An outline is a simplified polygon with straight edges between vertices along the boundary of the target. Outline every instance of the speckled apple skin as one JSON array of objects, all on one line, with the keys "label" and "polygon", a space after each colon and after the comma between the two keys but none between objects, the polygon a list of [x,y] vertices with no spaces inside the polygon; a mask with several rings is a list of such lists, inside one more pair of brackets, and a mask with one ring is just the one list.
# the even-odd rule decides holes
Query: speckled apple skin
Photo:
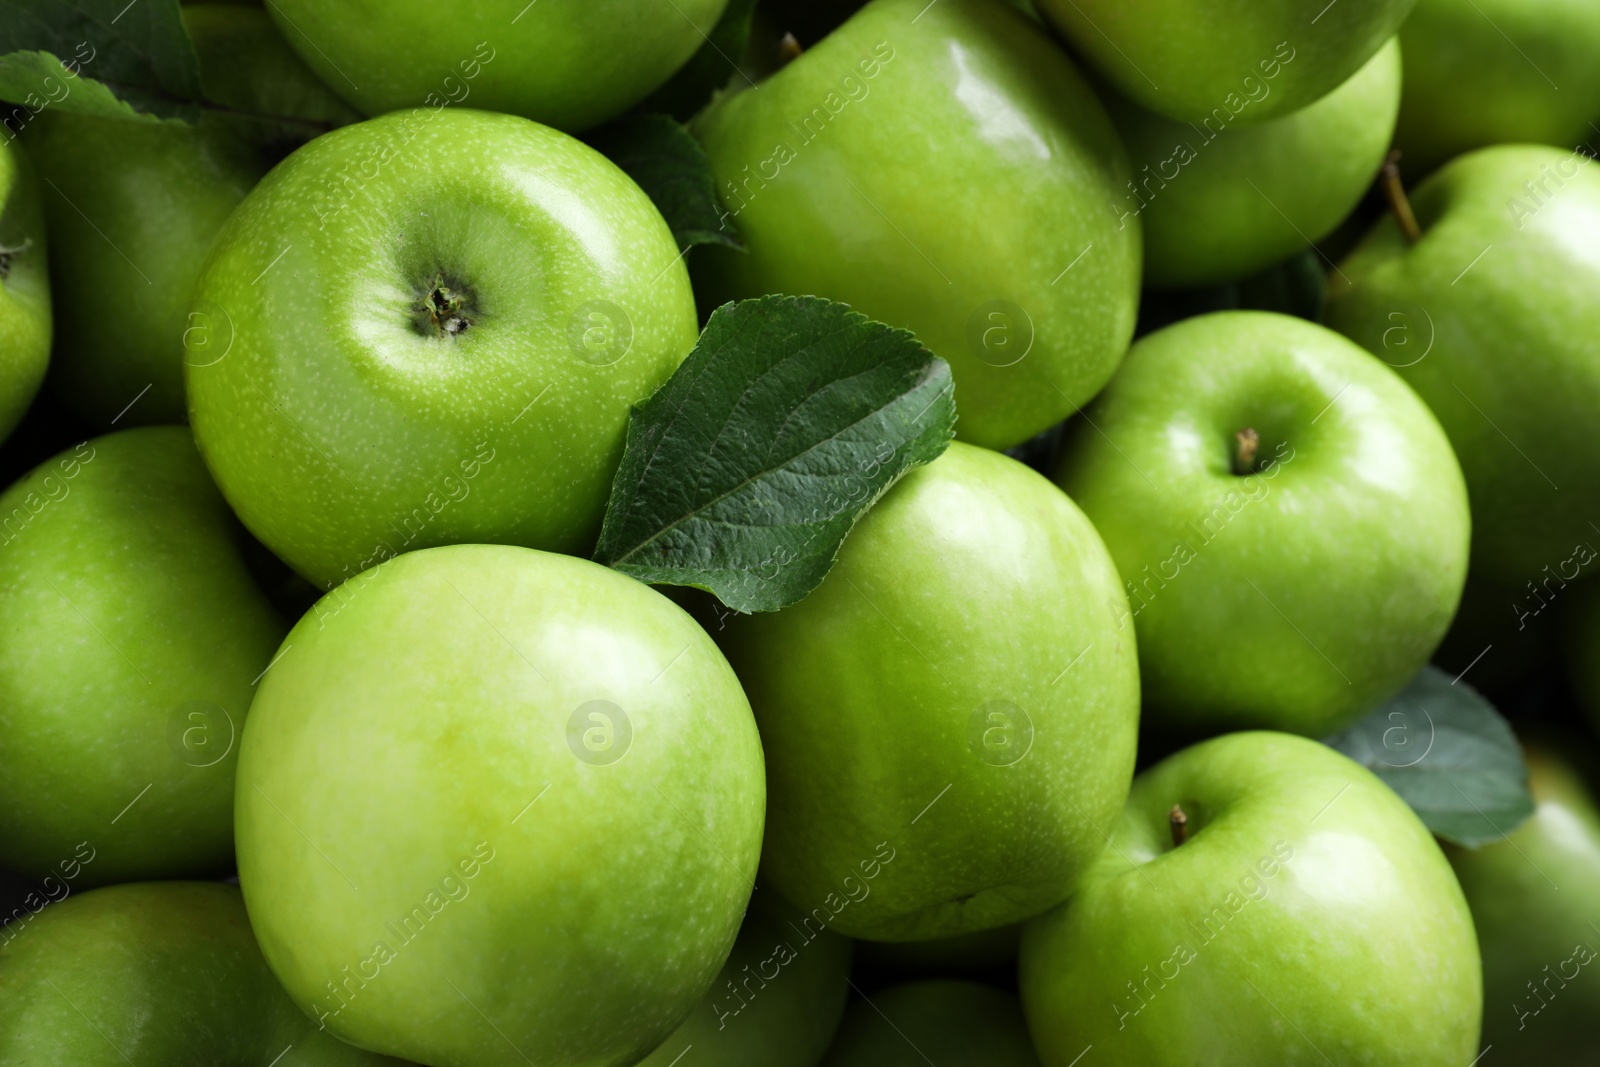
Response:
[{"label": "speckled apple skin", "polygon": [[94,856],[71,881],[74,888],[138,879],[219,876],[232,867],[232,806],[237,740],[253,697],[252,682],[267,665],[286,627],[250,577],[235,540],[241,532],[208,477],[187,433],[182,427],[149,427],[91,439],[45,462],[0,496],[0,863],[36,878],[55,873],[83,847]]},{"label": "speckled apple skin", "polygon": [[[1065,445],[1056,479],[1100,530],[1126,584],[1132,614],[1120,622],[1138,630],[1143,690],[1151,721],[1188,739],[1240,728],[1267,728],[1320,738],[1346,726],[1401,689],[1428,660],[1454,617],[1465,581],[1472,530],[1466,484],[1444,429],[1395,372],[1330,330],[1293,317],[1265,312],[1223,312],[1192,318],[1142,338]],[[1246,428],[1257,430],[1264,469],[1244,476],[1233,474],[1234,434]]]},{"label": "speckled apple skin", "polygon": [[1260,124],[1237,124],[1229,119],[1199,127],[1160,116],[1108,91],[1105,104],[1132,157],[1136,189],[1123,191],[1126,209],[1137,212],[1145,231],[1145,282],[1151,286],[1184,287],[1235,281],[1267,268],[1323,239],[1349,215],[1369,189],[1390,146],[1400,102],[1402,58],[1398,41],[1394,38],[1336,90],[1300,110]]},{"label": "speckled apple skin", "polygon": [[958,442],[937,460],[908,474],[856,525],[822,586],[791,608],[732,619],[720,636],[755,708],[769,760],[769,817],[763,856],[764,877],[795,905],[846,935],[895,942],[947,937],[1022,921],[1061,901],[1100,850],[1131,779],[1140,708],[1133,628],[1116,626],[1126,604],[1111,558],[1082,512],[1043,477],[1009,457]]},{"label": "speckled apple skin", "polygon": [[708,302],[773,293],[814,294],[845,302],[872,317],[909,330],[952,366],[962,440],[996,449],[1014,446],[1070,415],[1104,385],[1124,354],[1133,331],[1141,266],[1140,220],[1120,207],[1130,175],[1125,152],[1101,105],[1072,62],[1040,26],[1002,0],[876,0],[760,86],[720,98],[695,120],[694,131],[708,150],[723,201],[749,252],[707,247],[695,262],[696,285]]},{"label": "speckled apple skin", "polygon": [[[732,671],[708,636],[682,610],[641,583],[588,561],[512,547],[471,545],[411,552],[368,572],[323,599],[291,632],[261,686],[240,753],[237,819],[240,877],[251,919],[268,961],[295,1001],[339,1036],[364,1047],[442,1067],[525,1067],[526,1062],[618,1067],[635,1063],[664,1039],[702,998],[733,944],[755,877],[765,805],[761,743],[747,702]],[[592,701],[604,701],[609,725],[589,717]]]},{"label": "speckled apple skin", "polygon": [[1600,1061],[1591,1023],[1600,1009],[1600,984],[1593,977],[1600,922],[1600,817],[1591,790],[1569,758],[1588,759],[1589,752],[1558,735],[1523,745],[1536,809],[1527,821],[1504,837],[1472,850],[1447,844],[1445,848],[1472,912],[1484,962],[1485,1012],[1483,1043],[1509,1053],[1508,1060],[1590,1067]]},{"label": "speckled apple skin", "polygon": [[[698,338],[687,273],[668,227],[644,193],[608,160],[566,135],[520,118],[472,111],[417,109],[341,129],[305,146],[268,175],[229,219],[201,275],[185,340],[189,409],[198,445],[223,492],[250,530],[303,575],[326,588],[399,551],[450,543],[493,541],[582,554],[593,544],[622,447],[628,411],[670,376]],[[474,295],[468,328],[450,335],[417,326],[413,310],[441,275]]]},{"label": "speckled apple skin", "polygon": [[1261,122],[1310,106],[1347,80],[1398,30],[1417,0],[1341,0],[1305,3],[1300,0],[1039,0],[1039,9],[1081,55],[1124,94],[1150,109],[1183,122],[1199,122],[1215,112],[1236,114],[1241,122]]},{"label": "speckled apple skin", "polygon": [[266,6],[288,40],[331,88],[369,115],[446,100],[495,111],[521,115],[564,130],[581,130],[619,115],[664,82],[703,46],[726,6],[728,0],[478,0],[443,11],[431,0],[274,0]]},{"label": "speckled apple skin", "polygon": [[[1371,773],[1324,744],[1290,735],[1252,731],[1228,735],[1185,749],[1138,777],[1107,847],[1069,902],[1026,927],[1019,962],[1019,987],[1033,1037],[1046,1067],[1067,1067],[1092,1043],[1096,1062],[1131,1067],[1188,1067],[1195,1064],[1390,1065],[1461,1067],[1476,1055],[1482,1008],[1482,976],[1472,919],[1457,881],[1437,843],[1407,805]],[[1175,803],[1188,815],[1189,839],[1174,849],[1167,815]]]},{"label": "speckled apple skin", "polygon": [[[317,132],[359,119],[301,63],[260,7],[199,2],[182,6],[183,24],[195,49],[206,99],[220,106],[202,109],[198,122],[141,122],[47,107],[23,127],[20,139],[38,168],[52,250],[50,280],[58,318],[48,386],[74,411],[101,430],[182,422],[185,410],[183,361],[190,293],[213,240],[231,213],[272,164]],[[264,122],[249,115],[290,116],[292,123]],[[93,55],[88,41],[77,47],[82,55]]]},{"label": "speckled apple skin", "polygon": [[1472,504],[1474,573],[1520,590],[1568,570],[1577,549],[1595,537],[1593,502],[1600,497],[1600,426],[1592,415],[1600,406],[1600,309],[1600,168],[1584,153],[1533,145],[1498,145],[1458,157],[1412,191],[1412,202],[1423,236],[1410,244],[1389,215],[1380,220],[1331,276],[1325,320],[1399,372],[1435,412],[1462,464]]},{"label": "speckled apple skin", "polygon": [[362,1051],[319,1031],[290,1001],[268,969],[255,942],[238,888],[216,882],[162,882],[125,884],[59,898],[21,926],[7,927],[13,937],[0,944],[0,1002],[5,1003],[6,1025],[0,1031],[0,1062],[8,1065],[71,1064],[75,1067],[170,1067],[175,1064],[269,1064],[273,1067],[403,1067],[402,1062]]}]

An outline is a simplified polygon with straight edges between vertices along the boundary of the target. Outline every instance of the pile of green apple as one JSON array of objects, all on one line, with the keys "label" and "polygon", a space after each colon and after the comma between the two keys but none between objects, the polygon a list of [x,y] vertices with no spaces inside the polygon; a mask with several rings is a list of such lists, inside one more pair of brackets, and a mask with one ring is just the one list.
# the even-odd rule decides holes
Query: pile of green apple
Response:
[{"label": "pile of green apple", "polygon": [[[233,0],[0,0],[0,637],[0,1067],[422,1064],[440,1067],[1000,1067],[1600,1064],[1600,225],[1600,3],[1583,0],[477,0]],[[824,381],[775,351],[848,367],[863,329],[917,352],[944,404],[867,410],[868,364]],[[1510,720],[1500,745],[1408,695],[1419,672],[1496,723],[1474,685]],[[642,498],[674,511],[623,567],[605,549]],[[1510,765],[1507,808],[1482,800],[1473,766]],[[889,422],[937,445],[913,460],[875,435]],[[1470,840],[1431,819],[1451,804],[1493,829]],[[721,582],[796,590],[754,611]],[[1362,723],[1384,750],[1365,763],[1339,738]],[[815,548],[823,512],[843,542]]]}]

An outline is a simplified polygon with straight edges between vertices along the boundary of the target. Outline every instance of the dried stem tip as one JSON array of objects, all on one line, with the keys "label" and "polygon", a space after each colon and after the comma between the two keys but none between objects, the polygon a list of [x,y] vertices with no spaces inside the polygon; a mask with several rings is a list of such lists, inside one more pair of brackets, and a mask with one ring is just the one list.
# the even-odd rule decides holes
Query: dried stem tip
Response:
[{"label": "dried stem tip", "polygon": [[471,292],[448,283],[442,273],[437,276],[415,309],[415,317],[421,333],[442,338],[454,336],[467,330],[474,323],[471,317],[472,301]]},{"label": "dried stem tip", "polygon": [[1188,840],[1188,831],[1187,826],[1188,818],[1179,805],[1175,803],[1168,814],[1171,837],[1174,847],[1180,846]]},{"label": "dried stem tip", "polygon": [[1235,475],[1243,476],[1255,472],[1260,441],[1259,434],[1252,428],[1245,428],[1236,432],[1234,436],[1235,447],[1232,468]]},{"label": "dried stem tip", "polygon": [[785,65],[802,55],[803,49],[796,37],[791,32],[785,32],[778,45],[778,51],[780,63]]},{"label": "dried stem tip", "polygon": [[1422,233],[1401,180],[1398,163],[1401,156],[1400,150],[1392,150],[1382,166],[1380,179],[1391,209],[1402,232],[1410,243],[1415,243],[1421,239]]}]

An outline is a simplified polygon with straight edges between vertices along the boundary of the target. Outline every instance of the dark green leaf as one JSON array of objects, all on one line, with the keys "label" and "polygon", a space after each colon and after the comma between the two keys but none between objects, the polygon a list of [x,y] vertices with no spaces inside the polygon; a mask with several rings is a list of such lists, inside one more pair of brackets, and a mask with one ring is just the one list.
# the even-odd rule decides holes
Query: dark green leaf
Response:
[{"label": "dark green leaf", "polygon": [[770,296],[718,308],[691,355],[665,385],[631,414],[624,457],[615,480],[595,558],[646,582],[700,587],[740,612],[775,610],[802,599],[823,580],[853,523],[907,470],[938,457],[952,436],[955,412],[949,367],[911,336],[822,298]]},{"label": "dark green leaf", "polygon": [[[0,97],[16,104],[25,104],[30,96],[63,110],[128,117],[139,115],[195,121],[202,93],[197,57],[180,18],[177,0],[0,0]],[[125,103],[125,108],[108,103],[108,94]]]},{"label": "dark green leaf", "polygon": [[704,149],[682,124],[663,114],[634,115],[594,132],[590,142],[625,172],[648,194],[668,223],[682,249],[698,244],[718,244],[743,249],[730,214],[724,210],[715,188],[715,177]]},{"label": "dark green leaf", "polygon": [[0,56],[0,99],[14,102],[16,106],[5,108],[2,117],[17,132],[27,124],[31,115],[47,107],[103,117],[131,119],[150,118],[137,111],[105,85],[86,76],[73,76],[57,57],[47,52],[13,52]]},{"label": "dark green leaf", "polygon": [[721,18],[699,50],[667,83],[645,100],[641,111],[664,113],[686,122],[706,106],[715,92],[725,86],[739,71],[739,63],[748,43],[756,0],[730,0]]},{"label": "dark green leaf", "polygon": [[1328,739],[1327,743],[1373,771],[1411,805],[1432,832],[1457,844],[1473,847],[1500,839],[1521,824],[1535,808],[1527,786],[1528,774],[1518,742],[1508,724],[1479,693],[1429,665],[1398,696],[1343,733]]}]

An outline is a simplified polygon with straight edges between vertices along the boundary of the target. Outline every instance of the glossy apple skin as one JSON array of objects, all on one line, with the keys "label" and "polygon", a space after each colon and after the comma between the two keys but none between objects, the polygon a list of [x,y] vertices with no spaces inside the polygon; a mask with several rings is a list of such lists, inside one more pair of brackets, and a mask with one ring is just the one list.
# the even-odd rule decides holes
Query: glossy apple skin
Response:
[{"label": "glossy apple skin", "polygon": [[[196,289],[187,370],[191,418],[202,453],[226,497],[254,534],[305,577],[326,588],[399,551],[442,544],[492,541],[583,554],[592,546],[621,454],[629,408],[663,384],[698,339],[693,295],[672,234],[649,198],[606,158],[564,134],[506,114],[418,109],[346,127],[307,145],[273,172],[236,211],[220,236]],[[466,330],[452,334],[413,317],[439,277],[471,297]]]},{"label": "glossy apple skin", "polygon": [[755,709],[768,759],[769,816],[761,863],[773,887],[807,913],[850,936],[890,941],[926,940],[1016,923],[1060,901],[1105,842],[1096,827],[1110,824],[1131,778],[1138,714],[1138,684],[1133,629],[1115,625],[1127,606],[1109,556],[1083,514],[1045,479],[1012,458],[955,442],[939,459],[910,473],[860,520],[822,585],[796,606],[730,621],[723,642]]},{"label": "glossy apple skin", "polygon": [[184,21],[201,61],[202,81],[211,99],[244,112],[300,116],[301,124],[269,124],[209,110],[197,125],[105,119],[47,108],[24,129],[22,140],[43,177],[42,198],[51,235],[51,279],[55,292],[57,337],[51,386],[85,419],[102,428],[183,421],[182,359],[190,293],[209,245],[226,218],[268,167],[296,144],[354,115],[296,59],[262,11],[236,6],[203,3],[183,9]]},{"label": "glossy apple skin", "polygon": [[1485,1004],[1484,1045],[1496,1047],[1509,1062],[1569,1064],[1578,1067],[1600,1064],[1600,1048],[1594,1040],[1593,1021],[1600,1012],[1600,981],[1591,974],[1600,956],[1600,836],[1600,817],[1591,794],[1574,769],[1553,750],[1538,744],[1524,745],[1536,807],[1533,816],[1505,838],[1472,851],[1447,845],[1445,851],[1456,872],[1474,918],[1484,966]]},{"label": "glossy apple skin", "polygon": [[0,441],[7,437],[22,418],[44,378],[49,359],[52,335],[51,294],[49,285],[47,242],[37,180],[28,156],[12,143],[0,143]]},{"label": "glossy apple skin", "polygon": [[1406,173],[1418,179],[1456,155],[1497,143],[1542,144],[1568,148],[1591,142],[1595,135],[1590,123],[1600,117],[1600,67],[1593,60],[1600,51],[1600,8],[1586,0],[1420,0],[1400,32],[1406,56],[1404,88],[1397,140]]},{"label": "glossy apple skin", "polygon": [[1401,54],[1393,38],[1354,75],[1327,96],[1294,113],[1257,124],[1213,123],[1196,127],[1160,116],[1108,90],[1103,98],[1132,159],[1135,189],[1122,191],[1124,209],[1138,212],[1145,236],[1144,278],[1151,286],[1194,286],[1234,281],[1256,273],[1322,239],[1343,221],[1368,190],[1389,148],[1400,99]]},{"label": "glossy apple skin", "polygon": [[401,1063],[345,1044],[319,1031],[291,1002],[266,966],[256,943],[237,887],[203,882],[157,882],[107,887],[48,905],[12,939],[0,939],[0,1004],[5,1004],[6,1024],[0,1031],[0,1064],[71,1064],[75,1067],[171,1067],[175,1064],[245,1065],[273,1063],[275,1067],[376,1067]]},{"label": "glossy apple skin", "polygon": [[35,120],[24,140],[50,187],[45,200],[53,240],[53,280],[59,309],[57,355],[51,386],[83,418],[102,428],[177,422],[183,418],[182,346],[189,293],[212,237],[262,172],[204,134],[200,129],[176,124],[145,124],[47,110]]},{"label": "glossy apple skin", "polygon": [[[1348,724],[1404,685],[1426,662],[1453,618],[1465,580],[1471,526],[1463,477],[1444,434],[1428,409],[1396,374],[1335,333],[1302,320],[1266,312],[1223,312],[1189,319],[1143,338],[1066,443],[1056,480],[1096,524],[1127,584],[1131,614],[1118,623],[1137,630],[1143,689],[1151,720],[1188,737],[1253,725],[1320,737]],[[1259,457],[1274,465],[1241,477],[1231,471],[1235,432],[1248,427],[1260,434]]]},{"label": "glossy apple skin", "polygon": [[337,1035],[360,1046],[444,1067],[560,1062],[578,1067],[631,1065],[665,1039],[702,997],[730,951],[755,878],[764,808],[761,742],[737,679],[709,637],[680,609],[639,582],[585,560],[514,547],[463,545],[407,553],[363,575],[323,599],[290,633],[258,693],[240,753],[237,818],[239,872],[252,923],[270,964],[297,1004]]},{"label": "glossy apple skin", "polygon": [[[1481,971],[1470,912],[1439,846],[1406,804],[1367,770],[1319,742],[1283,734],[1247,731],[1186,748],[1138,777],[1108,847],[1068,903],[1027,925],[1019,965],[1020,994],[1045,1067],[1065,1067],[1091,1043],[1100,1064],[1163,1067],[1201,1063],[1465,1065],[1476,1053],[1482,1007]],[[1188,815],[1189,839],[1174,849],[1167,814],[1176,802]]]},{"label": "glossy apple skin", "polygon": [[1301,110],[1339,87],[1368,61],[1398,29],[1417,0],[1342,0],[1323,9],[1293,0],[1263,0],[1245,5],[1209,0],[1035,0],[1040,11],[1088,61],[1121,92],[1148,109],[1184,122],[1199,122],[1219,110],[1236,115],[1240,123],[1260,122]]},{"label": "glossy apple skin", "polygon": [[[1473,569],[1517,588],[1570,556],[1576,543],[1594,537],[1592,503],[1600,494],[1600,427],[1592,416],[1600,404],[1600,351],[1591,340],[1600,333],[1600,260],[1592,254],[1600,239],[1600,168],[1571,153],[1546,147],[1498,146],[1462,156],[1421,185],[1411,196],[1424,238],[1409,246],[1392,218],[1379,222],[1332,276],[1325,321],[1392,365],[1433,409],[1460,459],[1473,505]],[[1524,185],[1531,182],[1545,189],[1535,199]]]},{"label": "glossy apple skin", "polygon": [[267,665],[286,628],[248,574],[238,543],[242,533],[211,482],[185,429],[164,427],[132,430],[88,441],[44,463],[0,496],[0,863],[39,876],[72,857],[82,841],[96,854],[74,885],[227,872],[233,855],[232,812],[236,743],[253,695],[252,682]]},{"label": "glossy apple skin", "polygon": [[815,1067],[832,1041],[846,1006],[853,943],[813,923],[772,891],[757,888],[731,954],[707,992],[686,1021],[652,1053],[640,1062],[639,1067],[750,1067]]},{"label": "glossy apple skin", "polygon": [[957,435],[984,447],[1010,448],[1061,420],[1107,381],[1132,337],[1140,269],[1139,222],[1112,209],[1129,177],[1125,153],[1094,94],[1043,29],[1001,0],[876,0],[757,89],[723,97],[697,119],[693,128],[710,155],[724,204],[749,249],[746,254],[709,246],[696,256],[696,285],[703,299],[712,303],[773,292],[827,296],[892,325],[907,327],[952,367],[961,414]]},{"label": "glossy apple skin", "polygon": [[327,84],[367,115],[445,102],[520,115],[563,130],[578,131],[617,116],[662,84],[700,48],[717,22],[728,0],[675,0],[665,5],[627,0],[487,0],[451,9],[446,17],[428,0],[276,0],[267,7],[286,37]]},{"label": "glossy apple skin", "polygon": [[967,981],[937,980],[908,983],[872,993],[866,1001],[855,1001],[850,1006],[836,1042],[822,1062],[823,1067],[916,1067],[932,1062],[942,1067],[1039,1067],[1039,1059],[1032,1046],[1017,996],[989,986]]}]

